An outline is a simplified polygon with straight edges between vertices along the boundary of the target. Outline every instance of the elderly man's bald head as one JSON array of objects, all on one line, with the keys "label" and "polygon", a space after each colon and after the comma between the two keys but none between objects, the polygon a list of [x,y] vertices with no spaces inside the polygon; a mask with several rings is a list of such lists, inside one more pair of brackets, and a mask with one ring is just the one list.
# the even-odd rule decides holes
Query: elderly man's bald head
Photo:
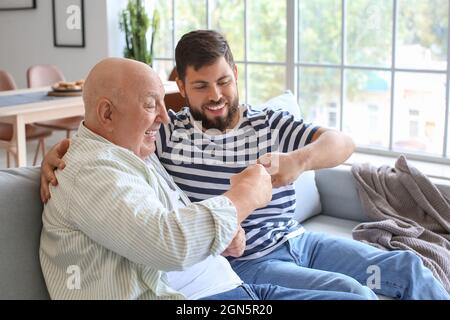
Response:
[{"label": "elderly man's bald head", "polygon": [[122,99],[126,100],[128,95],[132,95],[136,94],[136,85],[150,79],[154,86],[162,86],[161,82],[154,70],[144,63],[129,59],[119,58],[106,58],[95,65],[91,70],[85,82],[83,92],[83,98],[87,117],[97,105],[99,99],[106,98],[119,105]]},{"label": "elderly man's bald head", "polygon": [[119,58],[107,58],[96,64],[90,72],[85,82],[83,93],[83,97],[85,108],[85,118],[84,125],[90,130],[115,144],[133,151],[136,155],[143,157],[154,151],[154,144],[160,125],[168,122],[168,117],[164,102],[164,88],[161,81],[152,68],[145,64],[134,60]]}]

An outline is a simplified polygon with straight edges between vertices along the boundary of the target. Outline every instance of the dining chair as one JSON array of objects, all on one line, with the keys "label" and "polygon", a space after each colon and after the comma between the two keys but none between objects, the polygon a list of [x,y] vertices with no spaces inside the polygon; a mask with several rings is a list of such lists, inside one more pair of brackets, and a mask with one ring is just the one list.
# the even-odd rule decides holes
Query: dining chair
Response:
[{"label": "dining chair", "polygon": [[[12,141],[14,133],[13,126],[12,124],[0,123],[0,146],[6,150],[6,164],[9,169],[10,165],[10,157],[12,154],[15,161],[16,166],[18,162],[17,156],[17,152],[15,142]],[[53,131],[43,128],[41,128],[28,124],[25,127],[25,133],[27,141],[38,140],[38,143],[33,162],[33,166],[36,165],[38,156],[41,150],[43,158],[45,154],[45,138],[51,135]],[[14,90],[17,89],[14,80],[10,74],[4,70],[0,70],[0,91]]]},{"label": "dining chair", "polygon": [[6,71],[2,70],[0,70],[0,91],[2,91],[13,90],[17,88],[14,80],[10,74]]},{"label": "dining chair", "polygon": [[[175,112],[177,112],[181,110],[181,108],[187,105],[185,98],[182,97],[180,93],[173,93],[169,94],[166,94],[164,98],[165,104],[167,109],[171,109]],[[176,67],[174,67],[171,72],[168,78],[169,81],[175,81],[178,76],[177,72]]]},{"label": "dining chair", "polygon": [[[50,86],[57,82],[62,81],[66,81],[62,71],[55,65],[43,64],[31,66],[27,71],[27,79],[28,87],[31,88],[39,87]],[[36,126],[43,127],[52,130],[61,130],[66,132],[66,137],[70,139],[71,132],[77,130],[81,121],[85,118],[81,116],[75,116],[71,117],[40,122],[35,123]]]},{"label": "dining chair", "polygon": [[48,86],[60,81],[65,81],[65,78],[62,72],[57,66],[53,65],[45,64],[35,65],[28,68],[27,73],[27,82],[28,88],[31,88]]},{"label": "dining chair", "polygon": [[177,70],[175,65],[169,75],[168,80],[171,81],[175,81],[178,76]]}]

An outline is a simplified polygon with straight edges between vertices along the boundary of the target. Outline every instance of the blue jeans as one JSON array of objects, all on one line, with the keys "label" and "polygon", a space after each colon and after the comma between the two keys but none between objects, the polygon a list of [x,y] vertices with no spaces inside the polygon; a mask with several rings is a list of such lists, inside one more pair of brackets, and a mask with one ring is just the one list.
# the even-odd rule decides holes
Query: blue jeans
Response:
[{"label": "blue jeans", "polygon": [[244,282],[257,284],[268,283],[290,288],[345,292],[358,294],[370,299],[376,298],[374,292],[385,296],[403,299],[450,299],[450,296],[439,281],[435,278],[430,270],[424,266],[421,259],[412,252],[400,250],[396,251],[385,251],[355,240],[332,236],[324,233],[307,232],[289,240],[269,254],[258,259],[246,260],[230,260],[231,266]]},{"label": "blue jeans", "polygon": [[295,289],[282,287],[269,284],[243,284],[235,289],[211,296],[200,299],[201,300],[362,300],[366,297],[352,293],[327,291]]}]

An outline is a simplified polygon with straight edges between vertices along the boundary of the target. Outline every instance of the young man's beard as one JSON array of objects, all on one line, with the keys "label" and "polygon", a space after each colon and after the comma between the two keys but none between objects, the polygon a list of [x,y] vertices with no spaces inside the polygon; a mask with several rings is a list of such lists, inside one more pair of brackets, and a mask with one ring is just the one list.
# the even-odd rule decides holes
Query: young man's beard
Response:
[{"label": "young man's beard", "polygon": [[[238,98],[234,99],[231,104],[227,104],[228,112],[225,117],[215,117],[214,119],[210,119],[204,114],[200,111],[195,110],[191,106],[188,98],[186,98],[189,108],[190,106],[190,111],[195,121],[201,121],[203,131],[204,130],[213,129],[217,129],[222,132],[229,128],[235,119],[236,115],[239,111],[239,107]],[[220,101],[216,104],[220,105],[224,101]]]}]

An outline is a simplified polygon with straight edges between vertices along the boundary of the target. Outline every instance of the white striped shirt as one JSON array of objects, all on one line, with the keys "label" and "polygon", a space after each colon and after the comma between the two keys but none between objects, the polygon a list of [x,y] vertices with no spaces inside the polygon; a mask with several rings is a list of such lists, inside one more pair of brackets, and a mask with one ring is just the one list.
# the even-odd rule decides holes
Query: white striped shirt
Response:
[{"label": "white striped shirt", "polygon": [[40,252],[40,260],[46,284],[52,299],[185,299],[183,295],[170,287],[165,272],[184,269],[206,259],[209,255],[220,255],[229,244],[237,227],[236,209],[228,198],[219,196],[194,204],[180,191],[180,198],[187,206],[178,209],[171,195],[170,188],[176,188],[175,184],[166,181],[159,173],[164,170],[152,156],[146,164],[130,151],[118,146],[95,134],[81,124],[77,135],[73,139],[65,158],[66,166],[64,170],[55,172],[60,185],[51,188],[51,198],[44,208]]},{"label": "white striped shirt", "polygon": [[[187,107],[176,113],[169,111],[170,123],[161,127],[159,136],[157,140],[157,149],[156,153],[162,164],[173,178],[177,185],[187,194],[191,201],[201,201],[224,193],[230,186],[230,177],[234,174],[239,173],[249,165],[255,163],[258,158],[269,152],[289,152],[300,148],[310,143],[314,134],[318,128],[305,123],[282,109],[276,110],[265,109],[261,111],[244,105],[240,107],[240,122],[232,129],[223,134],[210,130],[203,132],[200,124],[195,122]],[[292,184],[279,188],[273,189],[272,201],[264,208],[257,210],[248,217],[242,224],[246,232],[246,249],[241,259],[250,259],[257,258],[269,253],[288,239],[302,233],[304,229],[296,220],[292,219],[296,205],[295,190]]]}]

